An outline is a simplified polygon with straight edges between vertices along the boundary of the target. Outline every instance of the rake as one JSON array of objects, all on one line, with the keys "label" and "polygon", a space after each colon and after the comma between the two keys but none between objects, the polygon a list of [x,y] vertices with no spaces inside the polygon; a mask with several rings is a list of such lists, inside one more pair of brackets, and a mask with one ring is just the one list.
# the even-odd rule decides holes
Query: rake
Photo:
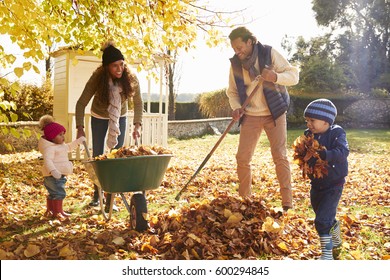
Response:
[{"label": "rake", "polygon": [[[236,122],[236,120],[232,119],[232,120],[227,127],[224,132],[214,146],[207,156],[205,158],[198,168],[186,184],[179,192],[174,199],[179,200],[181,195],[188,187],[190,183],[197,175],[202,169],[215,151],[218,147],[227,134]],[[244,111],[260,86],[264,80],[259,76],[252,82],[252,86],[255,86],[252,90],[250,94],[242,105],[241,107],[242,111]]]}]

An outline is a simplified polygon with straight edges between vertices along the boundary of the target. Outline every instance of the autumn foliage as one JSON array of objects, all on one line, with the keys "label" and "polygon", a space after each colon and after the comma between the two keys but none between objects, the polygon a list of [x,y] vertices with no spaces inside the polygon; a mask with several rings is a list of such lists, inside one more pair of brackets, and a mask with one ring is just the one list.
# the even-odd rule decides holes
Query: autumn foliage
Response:
[{"label": "autumn foliage", "polygon": [[128,146],[122,147],[118,149],[113,149],[110,153],[106,153],[102,155],[98,156],[93,159],[98,160],[103,160],[117,158],[125,158],[137,156],[157,155],[166,154],[171,154],[173,153],[169,150],[163,147],[155,145],[155,146],[142,145],[138,146],[134,145],[132,146]]},{"label": "autumn foliage", "polygon": [[[311,175],[315,178],[321,178],[328,175],[327,165],[328,165],[327,161],[321,159],[318,152],[326,149],[324,146],[320,145],[318,141],[314,139],[314,135],[311,134],[306,136],[304,135],[299,136],[294,142],[293,146],[294,152],[293,158],[295,163],[299,165],[299,166],[302,171],[303,178],[307,178],[307,175]],[[315,161],[315,164],[310,164],[311,159]]]}]

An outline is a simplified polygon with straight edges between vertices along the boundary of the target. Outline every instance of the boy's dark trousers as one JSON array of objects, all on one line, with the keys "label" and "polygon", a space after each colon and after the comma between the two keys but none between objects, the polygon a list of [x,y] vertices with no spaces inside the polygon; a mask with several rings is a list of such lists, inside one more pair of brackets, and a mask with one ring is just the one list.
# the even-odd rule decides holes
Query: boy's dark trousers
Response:
[{"label": "boy's dark trousers", "polygon": [[342,193],[343,189],[343,185],[339,186],[328,186],[326,187],[312,186],[310,193],[311,204],[315,213],[315,227],[319,235],[330,234],[331,229],[336,223],[336,215],[338,204],[340,200]]}]

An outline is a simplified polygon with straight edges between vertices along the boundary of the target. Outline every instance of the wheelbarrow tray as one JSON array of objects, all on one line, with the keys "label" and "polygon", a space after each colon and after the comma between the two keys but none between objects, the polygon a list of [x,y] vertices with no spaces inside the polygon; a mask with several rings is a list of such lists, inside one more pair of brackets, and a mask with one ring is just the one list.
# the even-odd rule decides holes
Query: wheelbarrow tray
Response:
[{"label": "wheelbarrow tray", "polygon": [[157,155],[137,156],[122,158],[99,160],[93,160],[85,161],[84,164],[91,180],[103,190],[109,193],[115,193],[144,191],[154,189],[159,187],[162,181],[172,155],[168,154],[161,155]]}]

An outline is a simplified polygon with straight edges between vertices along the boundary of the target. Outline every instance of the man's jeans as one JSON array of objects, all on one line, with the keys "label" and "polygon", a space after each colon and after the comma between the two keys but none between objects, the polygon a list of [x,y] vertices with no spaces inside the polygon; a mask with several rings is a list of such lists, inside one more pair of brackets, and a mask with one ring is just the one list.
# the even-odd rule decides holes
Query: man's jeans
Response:
[{"label": "man's jeans", "polygon": [[315,227],[319,235],[329,234],[332,227],[336,222],[336,215],[338,204],[342,194],[343,186],[339,186],[323,187],[312,186],[310,193],[311,204],[316,215],[315,220]]},{"label": "man's jeans", "polygon": [[282,206],[287,206],[292,207],[291,175],[289,161],[288,161],[286,144],[287,130],[286,113],[274,121],[272,116],[245,116],[241,125],[238,151],[236,155],[238,177],[240,182],[239,191],[240,196],[249,196],[251,192],[252,175],[251,170],[251,161],[263,129],[266,132],[270,145],[273,161],[275,165],[276,174],[280,185],[280,191],[282,199]]}]

